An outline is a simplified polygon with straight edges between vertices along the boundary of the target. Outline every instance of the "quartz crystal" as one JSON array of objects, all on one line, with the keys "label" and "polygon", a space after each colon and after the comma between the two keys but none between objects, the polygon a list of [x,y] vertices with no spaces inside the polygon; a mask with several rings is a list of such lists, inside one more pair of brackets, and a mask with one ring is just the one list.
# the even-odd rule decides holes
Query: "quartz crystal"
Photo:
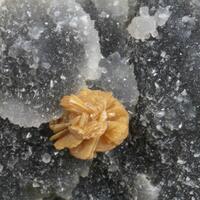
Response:
[{"label": "quartz crystal", "polygon": [[94,27],[94,22],[90,19],[89,15],[84,12],[80,5],[71,0],[60,0],[62,1],[50,0],[37,1],[32,0],[28,1],[24,0],[8,0],[4,2],[1,0],[0,15],[0,112],[0,116],[8,118],[14,123],[27,127],[32,126],[39,126],[42,122],[46,122],[59,113],[58,102],[61,96],[75,91],[85,85],[85,80],[99,78],[100,72],[98,65],[101,56],[99,44],[98,34]]}]

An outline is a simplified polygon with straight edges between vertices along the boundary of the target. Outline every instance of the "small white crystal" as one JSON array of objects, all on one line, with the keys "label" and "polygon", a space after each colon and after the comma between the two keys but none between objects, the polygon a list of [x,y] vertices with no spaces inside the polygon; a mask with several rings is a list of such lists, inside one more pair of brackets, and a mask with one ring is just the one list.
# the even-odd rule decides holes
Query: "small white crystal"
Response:
[{"label": "small white crystal", "polygon": [[183,160],[179,158],[178,158],[177,163],[181,165],[183,165],[187,162]]},{"label": "small white crystal", "polygon": [[0,164],[0,174],[2,172],[4,167],[2,166],[4,165]]},{"label": "small white crystal", "polygon": [[187,23],[193,25],[195,24],[195,18],[193,17],[188,16],[184,16],[183,18],[182,16],[182,21],[183,23]]},{"label": "small white crystal", "polygon": [[161,51],[161,57],[164,58],[166,57],[166,52],[165,51]]},{"label": "small white crystal", "polygon": [[158,111],[156,114],[156,117],[161,118],[165,116],[165,111],[164,110],[160,110],[162,111]]},{"label": "small white crystal", "polygon": [[150,38],[150,36],[152,36],[156,37],[158,34],[156,29],[157,27],[156,21],[154,17],[152,16],[147,15],[146,13],[148,9],[148,7],[143,7],[141,8],[140,9],[140,14],[142,14],[141,16],[133,18],[132,22],[131,23],[128,28],[129,33],[136,39],[141,39],[143,41]]},{"label": "small white crystal", "polygon": [[62,74],[60,77],[62,80],[66,80],[66,77]]},{"label": "small white crystal", "polygon": [[160,187],[152,185],[150,179],[146,176],[148,175],[143,174],[139,174],[136,176],[135,183],[135,193],[136,199],[141,200],[157,200],[159,195],[160,189]]},{"label": "small white crystal", "polygon": [[33,183],[32,184],[33,188],[37,188],[41,186],[40,185],[37,181],[37,180],[34,179]]},{"label": "small white crystal", "polygon": [[170,7],[168,6],[164,8],[160,7],[159,8],[157,11],[154,16],[150,16],[149,13],[149,8],[147,7],[141,7],[139,12],[140,14],[140,16],[134,17],[132,21],[128,28],[129,33],[136,39],[139,39],[143,41],[150,38],[150,36],[154,37],[154,38],[158,36],[157,27],[160,26],[164,26],[167,21],[171,14],[171,13],[169,10]]},{"label": "small white crystal", "polygon": [[139,11],[141,17],[142,16],[148,16],[149,18],[149,8],[145,6],[146,7],[141,7]]},{"label": "small white crystal", "polygon": [[42,67],[46,68],[44,69],[49,69],[51,67],[50,63],[44,62],[43,64],[42,62]]},{"label": "small white crystal", "polygon": [[195,153],[194,156],[196,158],[200,157],[200,153]]},{"label": "small white crystal", "polygon": [[28,132],[26,136],[27,139],[31,138],[32,136],[30,132]]},{"label": "small white crystal", "polygon": [[42,161],[47,164],[48,163],[51,161],[51,155],[47,153],[44,153],[42,156]]},{"label": "small white crystal", "polygon": [[171,14],[170,9],[169,11],[170,7],[171,6],[168,6],[164,8],[163,7],[159,7],[159,8],[155,14],[154,16],[157,24],[157,26],[161,26],[165,25],[165,24],[170,16]]},{"label": "small white crystal", "polygon": [[45,30],[44,27],[38,26],[33,26],[35,27],[30,27],[29,29],[29,33],[28,33],[30,37],[36,40],[38,40],[39,39],[41,35],[44,31]]}]

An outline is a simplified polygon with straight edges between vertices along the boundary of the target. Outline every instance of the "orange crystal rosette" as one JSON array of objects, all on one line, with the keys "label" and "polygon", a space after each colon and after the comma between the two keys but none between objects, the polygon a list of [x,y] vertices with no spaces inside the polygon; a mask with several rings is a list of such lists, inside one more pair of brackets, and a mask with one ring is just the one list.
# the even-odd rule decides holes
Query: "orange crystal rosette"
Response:
[{"label": "orange crystal rosette", "polygon": [[98,90],[83,89],[77,95],[64,96],[61,100],[60,104],[64,110],[64,114],[58,119],[50,122],[50,128],[55,134],[49,139],[55,142],[54,145],[57,150],[68,148],[71,154],[75,157],[81,159],[92,159],[96,154],[96,152],[103,152],[108,151],[114,148],[118,145],[122,143],[124,139],[128,136],[128,132],[129,116],[123,105],[115,98],[112,95],[112,93]]}]

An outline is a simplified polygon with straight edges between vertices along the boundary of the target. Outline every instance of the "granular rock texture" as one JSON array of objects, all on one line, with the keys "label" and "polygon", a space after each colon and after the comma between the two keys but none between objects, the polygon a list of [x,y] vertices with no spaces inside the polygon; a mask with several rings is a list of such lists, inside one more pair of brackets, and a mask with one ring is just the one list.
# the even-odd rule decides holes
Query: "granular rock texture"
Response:
[{"label": "granular rock texture", "polygon": [[[109,86],[113,93],[127,94],[128,100],[131,96],[131,88],[130,83],[134,83],[133,88],[138,88],[139,97],[135,104],[130,105],[125,96],[123,98],[131,116],[130,127],[130,134],[126,141],[116,149],[108,153],[98,155],[91,163],[80,162],[70,157],[67,151],[56,152],[47,138],[53,133],[43,126],[39,128],[21,128],[8,122],[7,120],[0,119],[0,144],[1,148],[0,161],[0,183],[0,199],[19,200],[37,198],[36,194],[45,199],[60,199],[86,200],[90,199],[101,200],[187,200],[198,200],[200,196],[200,169],[199,165],[200,159],[200,79],[199,73],[200,47],[200,4],[198,0],[179,0],[175,1],[169,0],[151,0],[147,1],[141,0],[128,0],[128,13],[116,14],[117,8],[113,10],[89,0],[78,0],[79,4],[88,15],[94,21],[95,29],[98,33],[101,53],[104,57],[100,63],[103,76],[99,79],[87,82],[89,87],[103,89]],[[149,9],[149,13],[148,20],[156,20],[150,16],[154,16],[157,12],[165,23],[156,27],[157,35],[140,36],[136,38],[128,31],[128,27],[134,22],[134,18],[141,17],[140,10],[145,7]],[[129,66],[125,69],[131,74],[127,77],[130,81],[121,81],[122,85],[128,83],[128,87],[123,86],[120,93],[119,88],[108,84],[109,76],[112,80],[120,66]],[[118,60],[116,69],[112,64],[114,54]],[[142,26],[143,20],[139,20],[135,25]],[[105,86],[102,80],[105,75]],[[145,30],[148,34],[151,30]],[[108,70],[112,66],[112,71]],[[168,13],[166,17],[166,8]]]}]

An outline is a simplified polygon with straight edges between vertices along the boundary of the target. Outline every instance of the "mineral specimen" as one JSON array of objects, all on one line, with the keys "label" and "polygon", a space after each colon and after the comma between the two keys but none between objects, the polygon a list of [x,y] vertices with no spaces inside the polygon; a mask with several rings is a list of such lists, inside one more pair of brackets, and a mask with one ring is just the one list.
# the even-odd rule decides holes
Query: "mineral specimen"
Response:
[{"label": "mineral specimen", "polygon": [[128,108],[136,104],[138,100],[139,93],[137,87],[137,83],[135,77],[134,70],[134,66],[128,64],[128,58],[122,58],[118,52],[115,52],[109,56],[105,59],[101,59],[99,64],[102,69],[104,69],[100,78],[99,79],[92,82],[95,86],[104,90],[108,91],[112,91],[114,96],[118,99]]},{"label": "mineral specimen", "polygon": [[159,36],[158,35],[157,27],[159,26],[163,26],[167,21],[170,16],[171,12],[169,10],[170,7],[169,6],[165,8],[160,7],[157,11],[154,16],[150,16],[149,13],[149,8],[147,7],[141,7],[140,10],[140,16],[138,17],[133,18],[132,22],[131,23],[128,28],[129,33],[136,39],[140,39],[143,41],[146,39],[150,38],[150,36],[155,37]]},{"label": "mineral specimen", "polygon": [[54,145],[56,149],[60,150],[65,148],[69,148],[72,155],[78,158],[83,159],[92,159],[96,154],[96,152],[104,152],[112,149],[123,142],[123,140],[127,137],[128,133],[128,126],[129,120],[128,113],[120,102],[112,96],[112,93],[96,90],[83,89],[79,93],[75,95],[65,96],[61,99],[61,105],[64,109],[64,113],[62,117],[58,119],[51,122],[49,127],[56,133],[49,140],[56,141]]}]

